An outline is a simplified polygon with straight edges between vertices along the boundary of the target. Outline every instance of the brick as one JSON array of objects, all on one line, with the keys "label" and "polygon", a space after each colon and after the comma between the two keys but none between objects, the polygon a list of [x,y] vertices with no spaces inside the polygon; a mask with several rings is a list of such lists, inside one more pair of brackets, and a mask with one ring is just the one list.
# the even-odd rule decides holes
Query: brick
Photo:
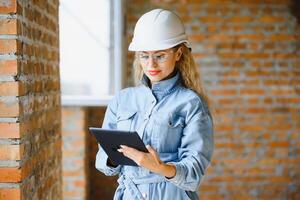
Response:
[{"label": "brick", "polygon": [[251,169],[247,170],[247,174],[248,172],[249,174],[258,176],[259,175],[273,175],[275,172],[275,168],[249,168]]},{"label": "brick", "polygon": [[275,95],[291,95],[295,94],[295,90],[291,88],[287,88],[283,89],[272,89],[268,92],[270,92],[270,94]]},{"label": "brick", "polygon": [[232,96],[230,95],[235,95],[237,94],[237,90],[233,89],[226,89],[228,90],[222,89],[213,89],[215,90],[211,90],[211,94],[216,95],[222,95],[226,96],[227,95]]},{"label": "brick", "polygon": [[242,95],[262,95],[266,93],[267,92],[263,89],[241,89],[240,92]]},{"label": "brick", "polygon": [[270,142],[269,145],[271,148],[286,148],[290,146],[290,143],[288,142],[281,141],[283,142]]},{"label": "brick", "polygon": [[257,86],[261,83],[260,82],[259,80],[244,80],[239,82],[241,83],[239,84],[243,84],[249,86]]},{"label": "brick", "polygon": [[241,168],[246,165],[249,165],[250,160],[247,158],[235,158],[233,159],[227,159],[226,161],[226,165],[230,167],[234,167],[238,166],[238,168]]},{"label": "brick", "polygon": [[270,110],[275,113],[275,112],[280,113],[288,113],[291,111],[289,110],[293,110],[291,108],[282,106],[283,107],[275,107]]},{"label": "brick", "polygon": [[236,179],[232,176],[217,176],[219,177],[214,177],[210,179],[210,182],[232,182]]},{"label": "brick", "polygon": [[200,22],[205,23],[214,23],[223,22],[224,19],[222,17],[210,16],[203,16],[205,17],[201,17],[199,18]]},{"label": "brick", "polygon": [[252,21],[253,21],[253,17],[249,16],[234,16],[230,18],[226,21],[233,23],[248,23]]},{"label": "brick", "polygon": [[242,102],[240,100],[232,99],[219,99],[218,102],[219,103],[223,105],[234,105],[238,102]]},{"label": "brick", "polygon": [[[278,130],[283,131],[287,131],[292,129],[292,124],[291,124],[287,122],[283,122],[281,123],[273,124],[273,125],[268,127],[268,130],[273,131],[277,131],[275,130],[280,131]],[[278,119],[277,121],[279,121]],[[288,121],[287,119],[286,121]]]},{"label": "brick", "polygon": [[77,190],[73,189],[75,190],[70,190],[64,191],[63,195],[64,195],[65,198],[79,198],[84,196],[82,195],[84,195],[82,191]]},{"label": "brick", "polygon": [[300,103],[300,96],[299,98],[297,97],[293,98],[278,98],[277,97],[276,102],[280,103],[287,104],[293,103],[296,104]]},{"label": "brick", "polygon": [[85,136],[86,132],[82,130],[83,131],[77,130],[79,131],[72,131],[64,130],[62,133],[63,136]]},{"label": "brick", "polygon": [[271,176],[270,178],[269,176],[269,181],[275,184],[278,183],[287,183],[291,182],[291,178],[286,176]]},{"label": "brick", "polygon": [[[246,44],[240,43],[220,43],[222,44],[218,44],[218,48],[230,49],[234,50],[239,49],[244,49],[246,48]],[[234,62],[237,63],[239,62]]]},{"label": "brick", "polygon": [[226,86],[229,85],[234,85],[239,83],[235,80],[231,80],[225,79],[227,80],[221,80],[219,81],[220,85]]},{"label": "brick", "polygon": [[267,113],[267,109],[265,108],[247,108],[249,109],[245,109],[245,113],[250,113],[248,114],[255,113],[255,114],[262,113]]},{"label": "brick", "polygon": [[226,131],[230,132],[234,130],[234,126],[232,125],[226,124],[228,125],[223,124],[221,125],[219,125],[215,127],[215,130],[218,131]]},{"label": "brick", "polygon": [[212,192],[218,191],[220,187],[215,185],[210,184],[212,185],[203,184],[200,186],[201,190],[205,191]]},{"label": "brick", "polygon": [[63,173],[63,177],[83,177],[85,175],[84,172],[85,171],[79,170],[64,170]]},{"label": "brick", "polygon": [[17,41],[13,39],[0,39],[0,54],[9,54],[16,53],[17,51]]},{"label": "brick", "polygon": [[21,135],[20,130],[20,124],[18,123],[8,123],[0,122],[0,138],[20,138]]},{"label": "brick", "polygon": [[16,76],[18,72],[17,61],[15,60],[0,60],[0,75],[5,75]]},{"label": "brick", "polygon": [[240,125],[239,128],[241,132],[259,132],[264,130],[265,128],[264,126],[255,124],[250,124],[252,125]]},{"label": "brick", "polygon": [[212,34],[208,37],[206,38],[208,39],[212,42],[223,42],[225,41],[230,42],[234,42],[236,40],[236,36],[221,34]]},{"label": "brick", "polygon": [[264,23],[281,23],[286,21],[286,19],[282,16],[273,16],[268,15],[264,16],[261,16],[258,20],[259,22]]},{"label": "brick", "polygon": [[267,76],[265,77],[271,76],[271,73],[269,71],[265,71],[261,70],[259,71],[246,71],[245,74],[247,77],[254,77]]},{"label": "brick", "polygon": [[80,180],[76,180],[78,181],[74,181],[74,185],[79,188],[83,188],[84,190],[84,188],[87,184],[86,181]]},{"label": "brick", "polygon": [[223,72],[222,76],[223,74],[223,77],[227,77],[225,78],[230,77],[239,77],[240,76],[240,72],[236,71],[232,71],[228,72]]},{"label": "brick", "polygon": [[24,94],[24,89],[23,84],[18,81],[14,82],[0,82],[0,96],[20,96]]},{"label": "brick", "polygon": [[1,112],[0,113],[0,117],[18,117],[20,112],[19,111],[19,106],[18,102],[12,101],[14,102],[0,102],[0,108]]},{"label": "brick", "polygon": [[197,59],[206,58],[210,56],[209,54],[205,53],[193,53],[193,57]]},{"label": "brick", "polygon": [[258,99],[250,98],[252,99],[248,99],[247,102],[249,105],[253,105],[261,103],[260,102],[260,100]]},{"label": "brick", "polygon": [[282,85],[280,86],[286,85],[290,85],[290,81],[288,80],[266,80],[262,82],[265,83],[263,84],[267,86],[271,86]]},{"label": "brick", "polygon": [[236,59],[240,58],[241,54],[240,56],[240,53],[219,53],[218,56],[222,59]]},{"label": "brick", "polygon": [[263,45],[263,48],[266,49],[274,49],[275,47],[275,43],[267,43]]},{"label": "brick", "polygon": [[22,158],[23,154],[23,145],[0,145],[0,160],[20,160]]},{"label": "brick", "polygon": [[0,188],[0,200],[20,200],[21,198],[21,190],[18,188]]},{"label": "brick", "polygon": [[213,33],[217,32],[218,28],[219,30],[218,26],[207,26],[207,30],[206,28],[207,32]]},{"label": "brick", "polygon": [[201,34],[193,35],[194,34],[188,36],[188,37],[191,42],[199,42],[204,41],[207,37],[204,35],[199,35]]},{"label": "brick", "polygon": [[69,158],[72,157],[80,157],[84,156],[84,152],[82,151],[76,150],[78,151],[70,150],[65,149],[63,152],[63,157]]},{"label": "brick", "polygon": [[17,0],[7,0],[0,2],[0,13],[16,13],[17,11]]},{"label": "brick", "polygon": [[232,191],[230,190],[241,191],[248,191],[252,189],[255,189],[256,186],[254,185],[247,185],[249,184],[244,185],[240,185],[232,183],[233,184],[228,184],[224,187],[226,187],[226,190]]},{"label": "brick", "polygon": [[224,143],[216,143],[215,146],[217,148],[223,148],[234,149],[234,150],[238,149],[242,149],[243,147],[243,145],[241,144],[226,142],[228,143],[222,142]]},{"label": "brick", "polygon": [[272,57],[276,59],[297,59],[299,57],[296,52],[294,53],[276,53],[272,54]]},{"label": "brick", "polygon": [[296,41],[296,39],[294,35],[286,34],[271,34],[273,35],[269,35],[269,36],[265,38],[274,42],[282,41],[286,42],[290,41],[291,42]]},{"label": "brick", "polygon": [[15,19],[0,19],[0,34],[7,34],[11,35],[12,34],[16,34],[17,32],[17,20]]},{"label": "brick", "polygon": [[270,57],[270,54],[266,53],[246,53],[242,54],[242,57],[248,59],[266,59]]},{"label": "brick", "polygon": [[274,166],[280,164],[280,161],[278,159],[274,158],[266,158],[264,159],[263,159],[257,162],[259,163],[256,163],[260,166]]},{"label": "brick", "polygon": [[0,167],[0,182],[10,182],[10,183],[14,182],[14,183],[22,181],[21,180],[21,169],[19,168],[6,168]]}]

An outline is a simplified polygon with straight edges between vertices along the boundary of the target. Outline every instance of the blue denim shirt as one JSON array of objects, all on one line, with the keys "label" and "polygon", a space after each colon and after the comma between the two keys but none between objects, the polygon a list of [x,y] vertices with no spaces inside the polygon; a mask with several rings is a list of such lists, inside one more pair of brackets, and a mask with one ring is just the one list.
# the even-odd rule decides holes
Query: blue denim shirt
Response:
[{"label": "blue denim shirt", "polygon": [[211,159],[213,151],[213,123],[206,102],[193,91],[183,86],[179,72],[173,78],[159,82],[151,86],[148,79],[144,76],[142,81],[142,85],[121,90],[110,103],[107,108],[102,128],[132,131],[137,131],[145,144],[149,144],[156,150],[162,161],[174,164],[176,168],[176,175],[170,179],[154,173],[142,167],[126,166],[119,166],[114,168],[107,164],[107,156],[100,146],[96,158],[96,168],[108,176],[119,175],[118,181],[119,185],[115,193],[114,200],[164,199],[198,199],[198,191],[200,182]]}]

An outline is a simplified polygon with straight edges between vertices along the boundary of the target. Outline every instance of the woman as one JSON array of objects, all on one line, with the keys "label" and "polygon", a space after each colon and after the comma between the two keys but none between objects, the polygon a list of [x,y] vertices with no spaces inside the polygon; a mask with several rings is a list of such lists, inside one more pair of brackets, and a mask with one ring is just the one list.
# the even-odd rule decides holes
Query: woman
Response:
[{"label": "woman", "polygon": [[96,168],[108,176],[119,175],[118,184],[114,199],[138,200],[143,199],[198,199],[198,191],[200,182],[211,159],[213,150],[213,125],[206,97],[201,88],[198,72],[191,54],[191,48],[182,23],[177,15],[170,11],[161,9],[155,9],[143,15],[138,21],[134,30],[134,36],[128,50],[136,52],[134,64],[136,78],[140,84],[139,86],[125,89],[119,92],[108,106],[102,128],[137,131],[150,153],[145,153],[123,145],[117,150],[137,163],[139,167],[129,166],[117,166],[112,163],[100,146],[96,158]]}]

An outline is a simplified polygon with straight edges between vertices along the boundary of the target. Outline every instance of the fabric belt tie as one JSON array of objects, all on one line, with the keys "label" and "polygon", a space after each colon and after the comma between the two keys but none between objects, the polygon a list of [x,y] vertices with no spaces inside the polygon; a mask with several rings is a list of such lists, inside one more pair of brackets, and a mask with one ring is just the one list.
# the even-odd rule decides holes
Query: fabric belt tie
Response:
[{"label": "fabric belt tie", "polygon": [[128,189],[129,193],[131,196],[132,200],[144,200],[144,198],[140,191],[139,190],[136,185],[141,184],[146,184],[155,183],[166,182],[166,179],[163,177],[159,175],[152,175],[147,177],[139,178],[133,178],[126,176],[123,174],[118,178],[117,182],[118,180],[119,185],[116,191],[114,196],[114,200],[117,200],[122,199],[125,189]]}]

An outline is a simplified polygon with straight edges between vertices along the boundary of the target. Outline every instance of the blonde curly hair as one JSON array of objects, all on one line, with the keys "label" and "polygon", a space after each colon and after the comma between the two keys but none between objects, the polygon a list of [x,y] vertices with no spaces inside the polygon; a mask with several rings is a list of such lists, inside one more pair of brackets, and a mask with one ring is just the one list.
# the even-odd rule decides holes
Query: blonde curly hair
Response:
[{"label": "blonde curly hair", "polygon": [[[195,62],[191,52],[189,48],[183,44],[180,44],[172,48],[176,49],[175,50],[175,53],[181,46],[182,55],[178,62],[177,60],[176,66],[180,73],[183,81],[183,85],[187,88],[191,89],[195,92],[206,101],[206,102],[208,106],[209,110],[211,110],[211,102],[205,92],[202,86],[198,68]],[[135,53],[135,58],[133,63],[134,71],[134,80],[136,85],[139,85],[143,76],[143,70],[140,62],[138,56],[138,52]]]}]

